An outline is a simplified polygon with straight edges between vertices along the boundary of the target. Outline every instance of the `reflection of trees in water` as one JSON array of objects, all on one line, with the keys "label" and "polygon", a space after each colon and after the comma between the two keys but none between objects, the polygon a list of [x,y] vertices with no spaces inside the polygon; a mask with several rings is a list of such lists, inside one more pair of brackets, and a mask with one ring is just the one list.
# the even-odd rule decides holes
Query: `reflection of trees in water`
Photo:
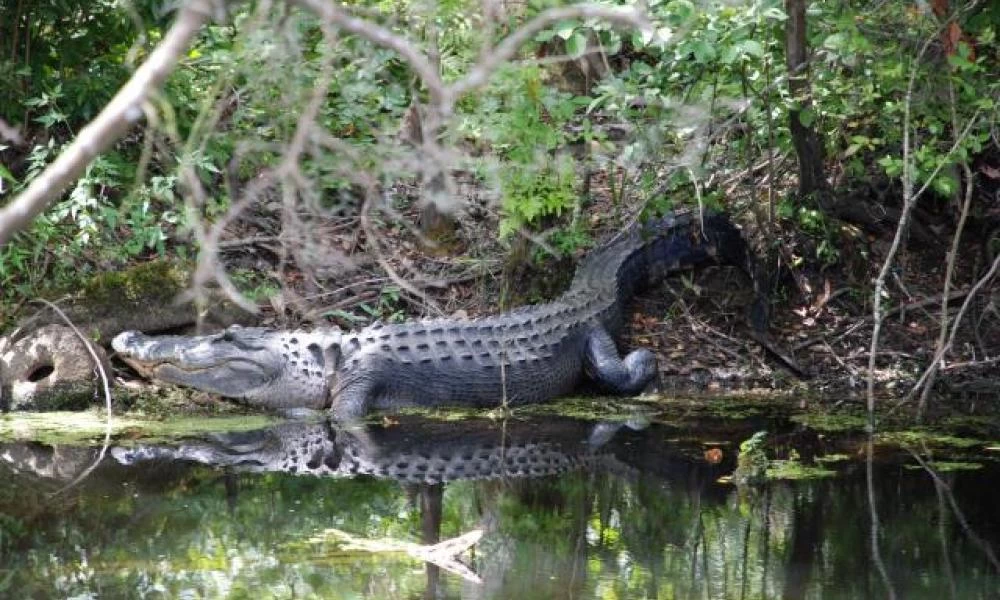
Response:
[{"label": "reflection of trees in water", "polygon": [[[877,596],[883,589],[871,565],[863,483],[850,480],[777,483],[755,493],[730,489],[720,498],[716,484],[686,480],[687,486],[642,474],[632,479],[604,474],[580,474],[564,478],[475,485],[484,510],[480,521],[488,533],[476,556],[485,587],[462,597],[567,598],[571,597],[800,598],[822,594],[845,598]],[[990,598],[1000,581],[1000,575],[947,514],[943,520],[936,494],[911,473],[886,468],[879,487],[881,505],[893,505],[883,516],[883,547],[894,583],[903,597],[953,597]]]},{"label": "reflection of trees in water", "polygon": [[[850,474],[836,480],[773,484],[754,493],[716,484],[717,470],[698,461],[635,444],[616,455],[632,469],[585,471],[533,479],[510,478],[403,487],[393,481],[363,478],[344,481],[282,474],[245,474],[167,463],[139,470],[101,469],[80,488],[49,502],[44,495],[55,486],[45,478],[73,476],[51,466],[50,458],[71,453],[33,446],[24,451],[20,470],[0,466],[0,476],[14,483],[0,488],[0,529],[18,541],[0,543],[0,581],[12,572],[11,585],[43,597],[57,579],[65,596],[91,589],[140,589],[152,581],[174,595],[193,587],[209,593],[222,590],[263,590],[272,595],[338,595],[349,589],[370,597],[557,598],[608,597],[742,598],[877,597],[884,589],[872,572],[864,479]],[[981,548],[960,526],[946,498],[939,497],[926,473],[883,465],[876,472],[878,504],[882,526],[881,549],[899,597],[990,598],[1000,579]],[[481,527],[486,533],[470,561],[485,583],[470,585],[432,567],[420,570],[400,558],[344,556],[325,546],[294,544],[330,526],[368,537],[390,537],[428,543]],[[997,468],[976,473],[941,474],[971,527],[996,549],[1000,490]]]}]

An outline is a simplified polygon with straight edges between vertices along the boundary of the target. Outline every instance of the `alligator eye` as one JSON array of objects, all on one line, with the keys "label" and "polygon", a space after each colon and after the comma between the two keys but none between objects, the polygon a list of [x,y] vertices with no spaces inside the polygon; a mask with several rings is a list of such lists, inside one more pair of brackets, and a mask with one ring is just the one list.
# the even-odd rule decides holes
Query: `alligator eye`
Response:
[{"label": "alligator eye", "polygon": [[228,343],[234,346],[238,349],[246,352],[265,350],[264,346],[252,344],[242,337],[237,335],[237,334],[241,332],[231,331],[228,329],[217,338],[210,342],[214,344],[223,343]]}]

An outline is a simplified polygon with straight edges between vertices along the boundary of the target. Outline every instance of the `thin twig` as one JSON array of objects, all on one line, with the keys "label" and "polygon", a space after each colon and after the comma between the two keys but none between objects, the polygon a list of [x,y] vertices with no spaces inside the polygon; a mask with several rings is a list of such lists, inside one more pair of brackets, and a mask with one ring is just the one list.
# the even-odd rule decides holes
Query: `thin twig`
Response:
[{"label": "thin twig", "polygon": [[361,229],[365,232],[367,244],[374,254],[376,262],[395,284],[423,303],[424,307],[432,310],[442,317],[445,313],[438,303],[422,290],[418,288],[405,278],[401,276],[386,258],[379,242],[379,236],[370,216],[371,206],[372,190],[369,190],[360,212]]},{"label": "thin twig", "polygon": [[[445,95],[445,101],[455,102],[463,95],[483,86],[492,74],[516,54],[523,45],[533,39],[539,32],[552,25],[561,21],[576,19],[597,19],[645,30],[651,29],[652,25],[644,11],[633,7],[610,6],[594,3],[552,8],[543,11],[521,26],[488,52],[484,52],[480,61],[462,78],[450,86]],[[450,109],[450,103],[441,108]],[[443,114],[448,114],[450,110],[445,110]]]},{"label": "thin twig", "polygon": [[374,22],[354,16],[344,10],[344,5],[326,0],[288,0],[292,3],[303,6],[328,23],[346,32],[357,35],[379,46],[393,50],[404,60],[423,82],[431,95],[432,102],[439,103],[444,89],[444,83],[434,65],[410,40],[398,35]]},{"label": "thin twig", "polygon": [[[959,220],[954,233],[950,250],[947,256],[946,268],[939,321],[939,333],[936,343],[936,354],[940,354],[945,345],[948,328],[948,298],[962,235],[971,204],[975,182],[971,169],[965,161],[960,161],[965,177],[965,193]],[[940,365],[940,361],[934,361],[928,367],[928,374],[921,393],[918,405],[918,418],[922,418],[932,388]],[[952,126],[958,136],[958,117],[955,106],[957,101],[955,97],[954,85],[950,84],[949,93],[952,116]]]},{"label": "thin twig", "polygon": [[[978,292],[1000,272],[1000,254],[998,254],[991,267],[987,273],[977,281],[975,285],[970,289],[952,324],[950,334],[947,342],[941,350],[935,354],[932,364],[936,363],[941,360],[944,356],[952,347],[960,324],[972,301]],[[930,366],[924,373],[907,395],[905,399],[910,400],[917,391],[921,389],[929,375],[930,371]]]},{"label": "thin twig", "polygon": [[104,458],[110,445],[113,424],[112,405],[112,398],[108,376],[101,361],[93,347],[92,342],[84,336],[63,311],[53,303],[44,299],[35,300],[49,307],[62,319],[84,345],[92,359],[101,379],[105,399],[106,417],[105,435],[102,447],[95,460],[69,483],[51,494],[58,495],[80,483],[84,479],[97,467]]},{"label": "thin twig", "polygon": [[867,383],[867,405],[869,428],[873,427],[874,419],[875,387],[875,370],[879,339],[884,316],[882,301],[886,279],[889,273],[904,236],[915,203],[919,195],[913,193],[913,169],[910,144],[910,128],[913,91],[919,64],[923,56],[937,36],[925,40],[916,57],[910,73],[904,104],[903,137],[903,207],[893,241],[878,275],[875,281],[873,297],[873,319],[874,325],[871,339]]},{"label": "thin twig", "polygon": [[943,366],[940,370],[945,372],[965,369],[970,368],[976,368],[994,365],[1000,363],[1000,356],[986,359],[956,362]]}]

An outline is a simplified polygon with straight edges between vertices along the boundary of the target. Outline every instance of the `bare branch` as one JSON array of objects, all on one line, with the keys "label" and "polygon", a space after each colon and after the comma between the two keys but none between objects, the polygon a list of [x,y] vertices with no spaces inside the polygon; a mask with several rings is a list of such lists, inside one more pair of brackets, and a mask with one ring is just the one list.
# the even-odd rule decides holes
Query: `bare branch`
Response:
[{"label": "bare branch", "polygon": [[520,27],[497,46],[482,53],[480,62],[464,77],[450,86],[445,85],[433,63],[409,40],[375,23],[352,15],[342,9],[338,3],[321,0],[288,0],[310,10],[330,24],[396,52],[406,61],[427,87],[432,104],[443,117],[449,115],[456,100],[463,95],[485,84],[493,73],[514,56],[521,47],[543,29],[562,20],[573,19],[601,19],[647,30],[651,25],[644,12],[631,7],[618,7],[599,4],[584,4],[550,9],[541,13]]},{"label": "bare branch", "polygon": [[[964,160],[961,164],[965,177],[966,189],[959,220],[952,241],[951,248],[947,255],[939,322],[939,333],[936,345],[936,354],[941,352],[945,345],[948,331],[948,298],[950,291],[962,234],[969,213],[975,185],[975,179],[970,168]],[[929,375],[920,397],[918,412],[918,416],[922,417],[940,364],[939,360],[935,361],[928,366]],[[952,100],[953,120],[957,127],[957,116],[954,116],[954,90],[952,85]]]},{"label": "bare branch", "polygon": [[14,233],[24,228],[82,174],[93,159],[109,148],[143,116],[146,102],[173,70],[181,56],[185,53],[196,34],[221,5],[221,0],[191,0],[180,9],[174,24],[164,36],[162,41],[98,116],[82,130],[76,138],[14,201],[0,209],[0,247],[4,246]]},{"label": "bare branch", "polygon": [[366,235],[367,244],[373,253],[377,263],[395,284],[415,298],[419,299],[426,309],[432,310],[439,316],[443,316],[445,312],[436,301],[405,278],[400,275],[393,266],[385,257],[379,242],[379,237],[376,231],[370,215],[372,190],[369,190],[360,213],[361,226]]},{"label": "bare branch", "polygon": [[884,262],[874,283],[873,304],[873,330],[871,339],[867,379],[867,399],[868,425],[869,429],[874,428],[875,380],[875,370],[879,339],[884,316],[883,312],[882,299],[885,282],[903,238],[917,197],[913,192],[913,170],[910,141],[910,125],[913,89],[916,81],[917,67],[925,53],[936,37],[929,37],[920,49],[911,68],[904,104],[903,137],[903,199],[904,203],[895,235]]},{"label": "bare branch", "polygon": [[342,551],[351,552],[382,553],[403,553],[415,559],[433,564],[453,573],[472,583],[481,583],[482,579],[455,557],[466,551],[479,542],[483,534],[482,530],[472,530],[457,537],[448,539],[433,545],[423,545],[392,539],[369,539],[358,537],[344,531],[333,528],[329,528],[310,539],[309,543],[321,543],[331,540],[337,540],[341,545]]},{"label": "bare branch", "polygon": [[406,61],[427,87],[433,100],[437,99],[445,86],[437,70],[431,62],[417,47],[414,43],[371,21],[356,17],[345,11],[339,3],[328,0],[289,0],[290,3],[297,4],[308,9],[326,22],[342,30],[359,36],[380,46],[394,50]]},{"label": "bare branch", "polygon": [[450,111],[451,104],[463,95],[485,84],[494,72],[513,57],[520,48],[542,30],[560,21],[572,19],[600,19],[645,30],[653,27],[644,11],[631,7],[620,7],[601,4],[581,4],[572,6],[553,8],[544,11],[520,27],[490,51],[483,53],[481,61],[464,77],[450,86],[446,98],[447,102],[445,114]]},{"label": "bare branch", "polygon": [[938,365],[953,346],[959,326],[977,293],[1000,273],[1000,255],[998,255],[993,262],[990,269],[976,283],[969,291],[955,318],[951,324],[951,330],[947,342],[936,353],[931,363],[908,394],[906,399],[909,399],[926,384],[928,379],[933,375],[932,371],[936,371],[935,365]]},{"label": "bare branch", "polygon": [[[874,376],[879,337],[884,315],[881,302],[886,278],[891,268],[905,232],[913,209],[917,201],[950,158],[969,134],[974,124],[978,122],[981,109],[977,109],[969,119],[964,128],[959,132],[955,121],[956,137],[951,147],[920,189],[914,192],[912,151],[910,143],[910,120],[913,91],[916,79],[917,66],[923,55],[935,38],[931,37],[927,39],[919,51],[911,71],[904,105],[903,142],[903,207],[892,244],[875,282],[873,300],[873,318],[874,322],[868,366],[867,405],[870,420],[873,419],[874,401]],[[943,315],[947,309],[947,299],[951,273],[949,268],[945,289]],[[921,379],[918,386],[936,373],[936,368],[932,364]],[[940,360],[944,352],[939,351],[936,355],[934,363]],[[959,229],[952,252],[956,253]],[[921,402],[921,412],[925,401],[925,397]],[[969,295],[973,297],[976,288]],[[963,211],[963,221],[967,211]],[[941,327],[948,325],[943,322]]]}]

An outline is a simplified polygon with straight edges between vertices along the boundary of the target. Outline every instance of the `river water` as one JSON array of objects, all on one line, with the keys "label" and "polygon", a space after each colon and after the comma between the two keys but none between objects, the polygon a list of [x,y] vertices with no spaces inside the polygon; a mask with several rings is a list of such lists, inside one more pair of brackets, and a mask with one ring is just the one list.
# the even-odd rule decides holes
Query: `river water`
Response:
[{"label": "river water", "polygon": [[[786,420],[719,419],[691,428],[659,423],[587,421],[558,417],[443,422],[417,417],[401,417],[372,425],[341,428],[325,422],[286,423],[260,431],[206,435],[169,442],[118,439],[101,457],[100,446],[7,442],[0,445],[0,598],[565,598],[1000,598],[1000,457],[993,442],[963,450],[976,464],[955,463],[947,451],[919,442],[907,447],[876,446],[870,463],[863,434],[822,434]],[[734,471],[739,441],[768,428],[767,455],[832,472],[823,477],[738,487],[724,479]],[[456,554],[439,547],[429,563],[427,546],[461,536],[476,543]],[[872,499],[879,525],[872,529]],[[96,464],[80,482],[65,487]]]}]

